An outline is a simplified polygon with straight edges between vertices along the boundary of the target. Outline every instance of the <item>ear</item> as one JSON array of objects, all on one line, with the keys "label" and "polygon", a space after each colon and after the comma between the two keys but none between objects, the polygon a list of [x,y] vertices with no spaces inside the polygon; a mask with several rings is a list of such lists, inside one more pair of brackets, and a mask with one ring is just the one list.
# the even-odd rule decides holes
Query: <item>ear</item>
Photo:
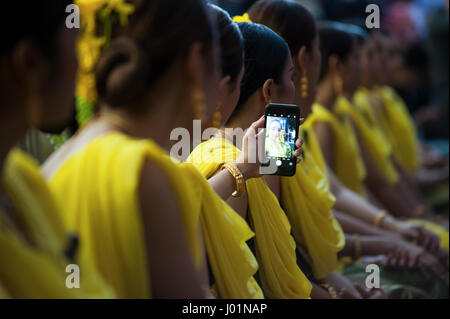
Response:
[{"label": "ear", "polygon": [[331,55],[328,60],[328,64],[330,73],[334,74],[334,73],[338,72],[338,70],[340,63],[338,57],[335,55]]},{"label": "ear", "polygon": [[45,79],[45,72],[47,63],[40,50],[31,40],[23,40],[16,44],[16,45],[12,51],[11,58],[12,69],[20,85],[24,91],[23,93],[27,95],[35,95],[39,94],[43,79]]},{"label": "ear", "polygon": [[219,84],[220,92],[226,93],[229,89],[229,85],[231,80],[231,77],[228,75],[227,75],[220,80]]},{"label": "ear", "polygon": [[309,55],[306,49],[306,46],[302,46],[298,53],[297,54],[295,61],[296,61],[298,67],[301,74],[302,76],[306,71],[307,73],[307,66],[309,62]]},{"label": "ear", "polygon": [[190,90],[198,90],[202,88],[203,84],[203,66],[202,59],[203,61],[202,47],[201,43],[195,42],[190,48],[187,55],[185,65],[185,70],[187,79],[187,83],[190,83]]},{"label": "ear", "polygon": [[272,102],[274,93],[274,81],[273,79],[269,79],[265,81],[262,87],[262,95],[265,103],[267,104]]}]

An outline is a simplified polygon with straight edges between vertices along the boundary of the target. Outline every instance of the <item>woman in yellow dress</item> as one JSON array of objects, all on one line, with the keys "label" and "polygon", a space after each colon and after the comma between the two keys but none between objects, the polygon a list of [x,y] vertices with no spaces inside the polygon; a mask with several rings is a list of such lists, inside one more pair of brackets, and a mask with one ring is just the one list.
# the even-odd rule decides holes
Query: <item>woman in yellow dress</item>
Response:
[{"label": "woman in yellow dress", "polygon": [[[104,277],[115,289],[120,298],[202,298],[211,296],[207,275],[206,253],[215,279],[214,293],[223,298],[263,298],[261,290],[253,277],[259,266],[245,242],[254,235],[245,221],[216,195],[204,177],[191,165],[170,158],[169,153],[173,144],[170,136],[175,128],[191,128],[193,118],[208,123],[214,110],[211,105],[217,94],[218,78],[216,33],[203,3],[195,0],[159,0],[155,1],[103,1],[104,5],[92,10],[91,2],[79,1],[82,16],[87,23],[94,21],[98,13],[119,17],[107,45],[99,51],[95,51],[95,44],[105,41],[94,33],[83,35],[81,58],[87,68],[91,52],[97,52],[99,59],[95,67],[96,89],[91,96],[97,96],[100,113],[92,119],[48,160],[43,168],[57,199],[66,208],[63,215],[66,227],[79,231],[85,240],[81,254],[91,260]],[[82,82],[79,93],[88,92],[90,82]],[[89,72],[85,68],[79,80],[90,78]],[[84,32],[100,29],[87,24]]]},{"label": "woman in yellow dress", "polygon": [[[318,118],[314,111],[321,105],[314,105],[311,115],[311,106],[315,97],[315,90],[320,63],[320,55],[313,36],[306,36],[302,30],[312,30],[314,25],[313,19],[301,5],[292,2],[263,0],[257,2],[250,8],[249,17],[254,21],[265,24],[284,37],[290,46],[296,68],[296,104],[300,105],[302,113],[306,118],[305,124],[302,125],[301,134],[304,138],[305,160],[297,166],[297,171],[303,173],[297,181],[296,187],[290,183],[288,178],[282,180],[282,194],[283,204],[293,225],[294,234],[298,238],[307,237],[308,232],[315,227],[320,227],[320,221],[316,216],[316,225],[312,224],[306,225],[307,211],[312,215],[329,213],[333,204],[331,200],[328,208],[323,205],[326,201],[326,197],[319,199],[317,194],[329,192],[324,190],[324,177],[314,179],[314,167],[311,161],[311,157],[315,159],[319,168],[325,173],[326,162],[324,163],[319,145],[316,140],[314,128]],[[327,168],[326,171],[331,183],[331,190],[336,196],[335,208],[346,213],[334,212],[338,220],[343,223],[344,229],[364,235],[375,235],[389,238],[362,237],[358,240],[363,243],[361,254],[388,253],[393,250],[387,246],[396,246],[395,241],[401,241],[400,235],[409,238],[419,235],[412,227],[382,214],[382,212],[355,193],[343,186],[334,175],[333,170]],[[300,209],[290,203],[289,193],[294,197],[307,199],[299,202],[306,202],[305,206]],[[350,248],[354,246],[354,239],[351,235],[346,246],[340,254],[349,254]],[[351,150],[345,149],[338,149],[347,153],[341,163],[346,165],[351,157]],[[403,248],[411,254],[420,250],[403,242]],[[297,224],[294,219],[296,210],[302,212],[297,214],[302,220]],[[315,239],[312,233],[310,241],[316,243],[321,239]],[[346,140],[342,143],[341,147],[347,145],[348,136],[345,136]],[[376,228],[369,224],[377,224],[385,229]],[[375,251],[367,246],[378,246]],[[368,223],[361,224],[360,218]],[[310,248],[313,253],[319,249]],[[307,183],[308,179],[312,180],[312,184]],[[302,225],[304,230],[299,231]]]},{"label": "woman in yellow dress", "polygon": [[[60,219],[60,210],[40,172],[36,162],[14,147],[30,128],[50,128],[64,124],[70,118],[77,65],[75,46],[76,31],[65,27],[66,7],[71,1],[52,0],[29,2],[25,7],[19,2],[10,3],[7,10],[2,10],[0,19],[1,29],[6,33],[2,38],[0,53],[0,155],[0,257],[2,261],[0,265],[0,297],[19,298],[113,298],[115,294],[97,273],[79,254],[78,245],[79,239],[75,234],[69,235],[64,228]],[[72,276],[66,269],[75,269]]]},{"label": "woman in yellow dress", "polygon": [[[234,96],[234,101],[224,102],[225,98],[219,99],[218,103],[224,110],[221,125],[227,124],[225,131],[221,131],[214,137],[196,147],[188,159],[210,180],[215,179],[218,174],[229,169],[236,159],[246,153],[258,153],[258,147],[252,148],[247,146],[244,137],[243,151],[234,145],[242,141],[238,136],[239,128],[251,127],[248,132],[253,131],[253,136],[246,135],[247,139],[253,137],[263,138],[264,130],[258,133],[254,131],[264,124],[263,118],[252,124],[255,114],[261,115],[264,107],[260,105],[270,99],[287,103],[292,101],[294,90],[291,78],[292,64],[286,43],[271,30],[263,26],[249,23],[240,23],[239,27],[244,38],[244,55],[245,67],[240,87],[240,95]],[[290,224],[275,195],[269,188],[265,178],[255,174],[256,178],[236,179],[236,192],[226,200],[241,216],[247,219],[255,234],[255,238],[251,245],[256,254],[260,266],[258,276],[266,298],[309,298],[312,288],[310,282],[296,264],[295,243],[290,234]],[[260,72],[263,76],[255,80],[252,72]],[[300,155],[298,149],[294,156]]]}]

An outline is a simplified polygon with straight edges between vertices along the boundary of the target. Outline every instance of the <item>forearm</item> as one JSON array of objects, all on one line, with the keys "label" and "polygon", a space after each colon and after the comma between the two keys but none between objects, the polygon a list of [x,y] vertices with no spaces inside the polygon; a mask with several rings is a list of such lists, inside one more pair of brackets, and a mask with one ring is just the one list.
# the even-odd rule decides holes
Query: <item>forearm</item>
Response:
[{"label": "forearm", "polygon": [[229,198],[236,189],[236,182],[233,176],[226,170],[222,170],[207,180],[212,188],[219,196],[221,198],[225,201]]},{"label": "forearm", "polygon": [[334,211],[334,215],[340,224],[346,234],[353,234],[364,235],[377,236],[397,238],[401,238],[401,236],[393,232],[389,231],[379,228],[373,226],[352,216],[338,211]]},{"label": "forearm", "polygon": [[332,272],[323,280],[328,284],[332,286],[338,292],[343,288],[345,288],[352,294],[356,296],[360,295],[359,293],[354,286],[354,285],[351,281],[341,274],[336,270]]},{"label": "forearm", "polygon": [[371,227],[374,231],[377,228],[382,228],[390,232],[396,232],[396,228],[395,219],[388,215],[382,218],[380,216],[383,212],[364,198],[347,188],[341,183],[330,169],[328,169],[330,182],[332,186],[332,190],[336,198],[334,208],[342,213],[353,217],[363,222],[368,225],[376,226],[378,227]]}]

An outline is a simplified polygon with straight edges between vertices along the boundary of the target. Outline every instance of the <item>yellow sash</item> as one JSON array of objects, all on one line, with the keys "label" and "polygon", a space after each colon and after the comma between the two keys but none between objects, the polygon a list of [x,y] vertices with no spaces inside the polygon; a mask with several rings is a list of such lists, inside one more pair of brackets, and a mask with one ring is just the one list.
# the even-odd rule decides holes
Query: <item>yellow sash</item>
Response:
[{"label": "yellow sash", "polygon": [[161,167],[169,180],[177,199],[177,203],[181,211],[190,251],[198,268],[203,264],[203,256],[199,231],[200,220],[203,224],[205,243],[214,273],[219,294],[224,298],[252,298],[263,297],[252,276],[257,270],[257,263],[245,243],[253,234],[244,221],[239,220],[236,213],[215,195],[206,180],[192,165],[172,161],[167,153],[150,140],[136,140],[119,133],[111,133],[95,139],[66,162],[52,178],[51,185],[53,191],[60,202],[65,204],[65,220],[68,227],[79,231],[85,243],[83,253],[95,263],[104,276],[115,288],[121,298],[150,298],[151,292],[144,238],[137,194],[137,190],[142,164],[147,160]]},{"label": "yellow sash", "polygon": [[317,103],[313,105],[312,114],[308,116],[308,121],[313,127],[318,122],[323,122],[328,123],[332,130],[333,140],[335,146],[333,171],[340,180],[346,187],[363,196],[365,195],[363,184],[366,176],[366,172],[363,160],[362,160],[357,140],[352,126],[347,116],[338,117],[330,111],[321,105]]},{"label": "yellow sash", "polygon": [[[290,224],[276,197],[264,182],[262,178],[256,178],[246,181],[249,205],[249,215],[255,234],[256,252],[260,267],[260,276],[265,296],[272,298],[285,298],[289,299],[300,298],[309,298],[312,286],[310,282],[298,267],[295,253],[296,245],[290,234]],[[220,167],[222,163],[235,161],[240,152],[234,145],[224,138],[215,138],[198,145],[191,154],[188,160],[198,167],[202,173],[209,179]]]},{"label": "yellow sash", "polygon": [[384,106],[383,110],[384,126],[387,133],[386,135],[391,145],[393,154],[401,166],[406,170],[410,172],[416,171],[419,167],[418,152],[417,134],[414,122],[402,98],[390,87],[385,86],[376,88],[375,92],[379,94],[383,102]]},{"label": "yellow sash", "polygon": [[[0,280],[4,288],[12,298],[114,298],[114,293],[82,258],[75,254],[75,261],[69,261],[64,256],[67,243],[66,233],[59,218],[59,211],[43,178],[40,174],[38,166],[27,156],[18,150],[12,150],[8,156],[2,176],[2,183],[21,222],[31,242],[32,246],[19,235],[1,212],[0,219]],[[66,273],[66,266],[75,262],[80,268],[80,288],[69,289],[66,285],[66,280],[69,273]]]},{"label": "yellow sash", "polygon": [[345,246],[345,237],[341,227],[332,214],[331,210],[335,202],[335,198],[329,189],[329,182],[326,175],[324,159],[312,128],[312,122],[308,118],[301,128],[300,134],[304,139],[303,149],[304,153],[304,160],[297,165],[296,174],[292,177],[281,177],[282,205],[286,212],[293,229],[293,233],[297,243],[306,248],[312,260],[312,265],[315,278],[322,279],[337,267],[337,253]]},{"label": "yellow sash", "polygon": [[390,145],[377,125],[375,118],[371,110],[369,99],[365,90],[359,90],[354,96],[355,105],[352,105],[345,97],[339,97],[336,102],[335,109],[338,116],[349,116],[352,120],[371,156],[380,172],[389,183],[394,184],[398,181],[398,173],[390,158],[391,154],[391,150]]}]

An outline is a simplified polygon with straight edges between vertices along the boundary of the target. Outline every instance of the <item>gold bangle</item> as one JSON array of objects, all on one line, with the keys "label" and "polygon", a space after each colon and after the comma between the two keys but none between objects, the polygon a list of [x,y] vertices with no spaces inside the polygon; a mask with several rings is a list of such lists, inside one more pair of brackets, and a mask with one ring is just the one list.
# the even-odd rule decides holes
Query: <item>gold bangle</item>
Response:
[{"label": "gold bangle", "polygon": [[381,224],[383,220],[387,215],[387,212],[384,210],[380,212],[376,217],[374,221],[373,226],[377,227],[375,228],[380,228]]},{"label": "gold bangle", "polygon": [[355,256],[355,260],[359,260],[361,256],[361,252],[362,250],[361,246],[361,242],[360,238],[358,234],[354,234],[354,238]]},{"label": "gold bangle", "polygon": [[226,168],[233,177],[234,177],[236,184],[236,189],[232,194],[233,197],[239,197],[244,193],[245,189],[245,183],[244,178],[242,174],[238,168],[234,164],[230,163],[225,163],[222,165],[222,169]]},{"label": "gold bangle", "polygon": [[336,290],[331,286],[327,284],[321,284],[320,286],[326,289],[330,295],[332,299],[338,299],[338,296]]},{"label": "gold bangle", "polygon": [[424,215],[425,211],[425,206],[423,205],[419,205],[414,211],[413,216],[417,218],[422,217],[420,216]]}]

